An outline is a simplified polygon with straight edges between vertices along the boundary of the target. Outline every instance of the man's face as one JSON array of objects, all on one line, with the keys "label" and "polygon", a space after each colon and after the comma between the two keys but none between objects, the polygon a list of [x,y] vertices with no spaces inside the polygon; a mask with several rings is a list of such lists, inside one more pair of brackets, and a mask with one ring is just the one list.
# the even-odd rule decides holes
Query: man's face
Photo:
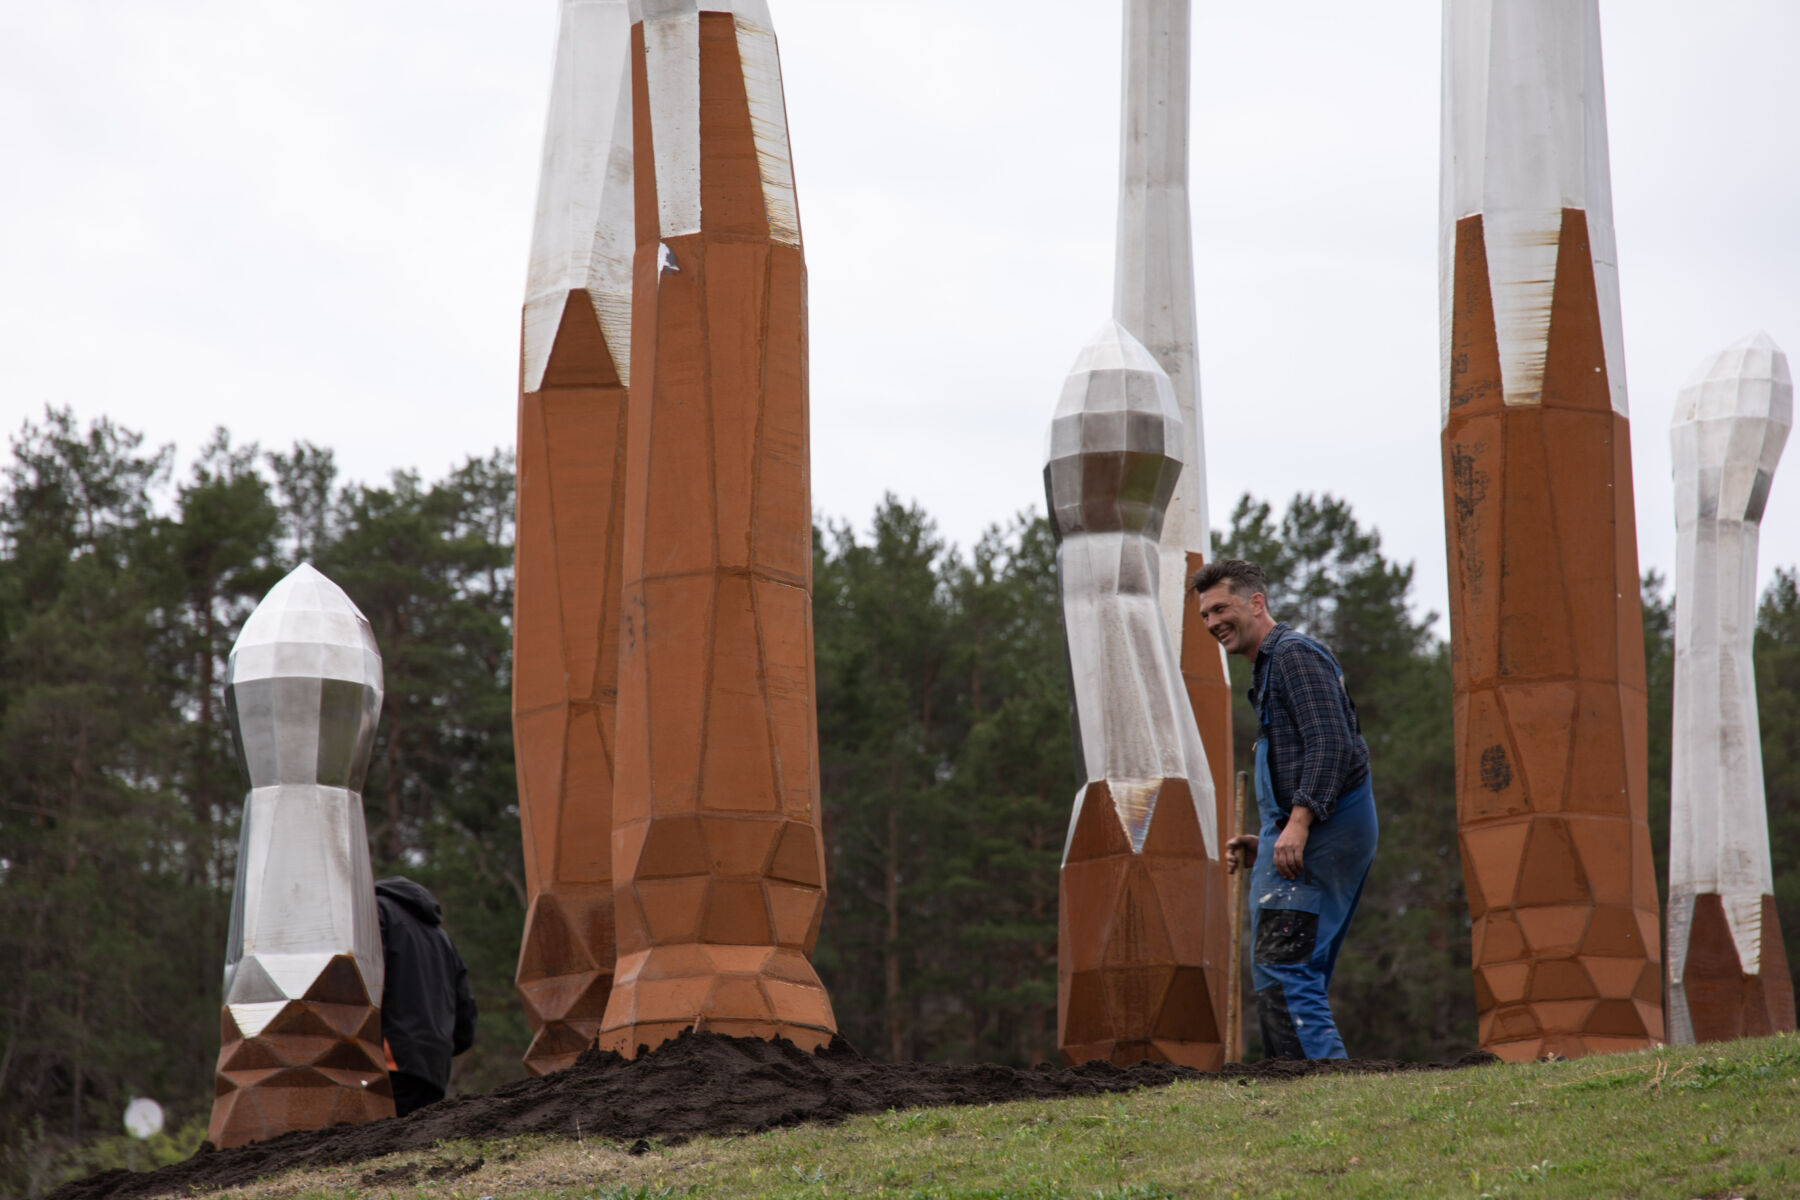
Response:
[{"label": "man's face", "polygon": [[1200,594],[1200,614],[1208,632],[1220,642],[1228,653],[1240,654],[1251,644],[1254,636],[1259,635],[1266,610],[1264,597],[1259,593],[1246,597],[1236,594],[1229,581],[1222,581]]}]

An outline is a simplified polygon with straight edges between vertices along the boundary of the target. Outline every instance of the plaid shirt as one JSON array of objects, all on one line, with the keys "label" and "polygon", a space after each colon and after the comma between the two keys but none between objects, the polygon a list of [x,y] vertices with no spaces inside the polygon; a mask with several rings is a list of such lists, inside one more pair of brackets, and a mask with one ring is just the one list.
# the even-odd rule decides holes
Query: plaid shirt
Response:
[{"label": "plaid shirt", "polygon": [[[1337,800],[1369,778],[1368,753],[1348,692],[1332,661],[1303,643],[1308,640],[1283,623],[1277,623],[1264,639],[1254,662],[1249,698],[1262,724],[1261,736],[1268,741],[1269,767],[1277,803],[1286,814],[1296,803],[1311,809],[1318,821],[1329,820]],[[1271,672],[1275,683],[1271,694],[1269,684]],[[1262,706],[1265,696],[1269,701],[1266,714]]]}]

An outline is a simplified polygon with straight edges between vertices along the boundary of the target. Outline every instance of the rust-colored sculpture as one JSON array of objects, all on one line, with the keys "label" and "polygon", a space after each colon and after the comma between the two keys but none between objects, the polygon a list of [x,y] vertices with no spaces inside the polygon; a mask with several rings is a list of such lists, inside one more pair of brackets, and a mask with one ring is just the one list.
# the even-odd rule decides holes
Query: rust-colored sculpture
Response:
[{"label": "rust-colored sculpture", "polygon": [[1229,941],[1209,937],[1214,913],[1225,906],[1211,777],[1158,598],[1160,528],[1181,468],[1182,422],[1167,376],[1147,350],[1115,322],[1086,348],[1065,386],[1051,426],[1044,478],[1058,545],[1059,580],[1073,692],[1080,783],[1059,879],[1058,1034],[1063,1057],[1072,1064],[1102,1058],[1123,1066],[1150,1059],[1216,1071],[1222,1064],[1223,969]]},{"label": "rust-colored sculpture", "polygon": [[622,555],[623,465],[627,408],[633,210],[627,58],[629,23],[626,0],[564,0],[522,334],[514,641],[514,735],[529,904],[516,982],[535,1035],[524,1061],[535,1074],[566,1068],[596,1038],[610,991],[615,958],[611,856],[613,758]]},{"label": "rust-colored sculpture", "polygon": [[207,1138],[222,1149],[289,1133],[394,1116],[395,1109],[383,1053],[379,1003],[383,988],[383,953],[360,794],[374,740],[383,687],[381,658],[368,622],[340,588],[309,565],[302,565],[274,587],[247,621],[228,659],[226,697],[248,783],[228,943],[215,1100]]},{"label": "rust-colored sculpture", "polygon": [[1658,905],[1647,822],[1646,692],[1622,344],[1596,0],[1447,0],[1445,17],[1444,222],[1444,470],[1449,556],[1461,847],[1474,929],[1473,959],[1481,1045],[1509,1060],[1642,1048],[1663,1039]]},{"label": "rust-colored sculpture", "polygon": [[[1222,646],[1206,629],[1199,612],[1199,595],[1184,587],[1183,621],[1179,648],[1181,676],[1206,754],[1215,800],[1215,821],[1221,847],[1234,834],[1254,831],[1237,828],[1233,781],[1232,694]],[[1207,906],[1205,935],[1208,947],[1229,947],[1232,940],[1243,935],[1232,923],[1230,906],[1222,899],[1232,886],[1222,851],[1209,864],[1209,870],[1219,877],[1208,885],[1208,895],[1222,898]],[[1184,582],[1205,565],[1206,555],[1188,552]],[[1223,949],[1210,952],[1213,959],[1221,958],[1227,952]]]},{"label": "rust-colored sculpture", "polygon": [[633,0],[632,71],[638,238],[633,309],[633,381],[626,461],[624,571],[613,839],[619,959],[599,1044],[629,1054],[695,1028],[743,1036],[789,1038],[808,1050],[825,1045],[836,1031],[829,1000],[808,958],[819,929],[824,897],[811,634],[811,539],[805,271],[775,37],[761,0]]}]

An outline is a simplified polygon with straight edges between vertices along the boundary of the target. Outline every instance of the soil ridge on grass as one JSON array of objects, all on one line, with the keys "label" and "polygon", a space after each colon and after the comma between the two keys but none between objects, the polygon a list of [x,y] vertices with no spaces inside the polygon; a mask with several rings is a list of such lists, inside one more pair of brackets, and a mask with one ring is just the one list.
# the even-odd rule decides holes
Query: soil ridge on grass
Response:
[{"label": "soil ridge on grass", "polygon": [[1181,1080],[1280,1081],[1322,1074],[1370,1074],[1449,1069],[1498,1061],[1480,1053],[1451,1064],[1424,1064],[1369,1060],[1304,1061],[1278,1060],[1228,1065],[1218,1076],[1164,1063],[1141,1063],[1125,1069],[1098,1061],[1071,1068],[876,1063],[864,1058],[840,1037],[814,1055],[785,1040],[770,1042],[691,1032],[633,1060],[591,1048],[568,1070],[503,1086],[484,1096],[452,1098],[401,1118],[292,1134],[226,1151],[206,1145],[189,1160],[151,1172],[109,1171],[66,1184],[50,1194],[49,1200],[117,1200],[230,1188],[291,1170],[363,1162],[448,1141],[490,1140],[534,1134],[589,1138],[625,1143],[654,1140],[673,1145],[701,1135],[753,1133],[812,1122],[834,1123],[856,1115],[896,1110],[1062,1099],[1159,1087]]}]

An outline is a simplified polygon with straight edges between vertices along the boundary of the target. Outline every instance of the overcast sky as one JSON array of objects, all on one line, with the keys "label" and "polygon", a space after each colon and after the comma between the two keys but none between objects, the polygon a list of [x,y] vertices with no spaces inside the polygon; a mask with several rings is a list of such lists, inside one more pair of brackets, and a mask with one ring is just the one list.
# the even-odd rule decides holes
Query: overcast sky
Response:
[{"label": "overcast sky", "polygon": [[[514,438],[518,325],[558,0],[0,0],[0,428],[13,432],[50,402],[114,419],[191,454],[217,424],[270,448],[306,439],[335,448],[347,476],[372,481],[403,465],[434,475]],[[1111,308],[1121,12],[1117,0],[770,0],[781,44],[811,278],[815,508],[862,524],[885,490],[919,502],[961,543],[1041,499],[1042,435],[1065,373]],[[1194,197],[1203,395],[1215,524],[1244,490],[1281,502],[1300,490],[1345,496],[1398,560],[1417,562],[1421,606],[1445,608],[1437,353],[1439,0],[1289,0],[1284,5],[1195,0]],[[1668,426],[1676,391],[1703,358],[1758,328],[1800,351],[1799,3],[1789,0],[1601,0],[1642,560],[1673,572]],[[1764,527],[1763,570],[1800,562],[1800,481],[1778,477]]]}]

